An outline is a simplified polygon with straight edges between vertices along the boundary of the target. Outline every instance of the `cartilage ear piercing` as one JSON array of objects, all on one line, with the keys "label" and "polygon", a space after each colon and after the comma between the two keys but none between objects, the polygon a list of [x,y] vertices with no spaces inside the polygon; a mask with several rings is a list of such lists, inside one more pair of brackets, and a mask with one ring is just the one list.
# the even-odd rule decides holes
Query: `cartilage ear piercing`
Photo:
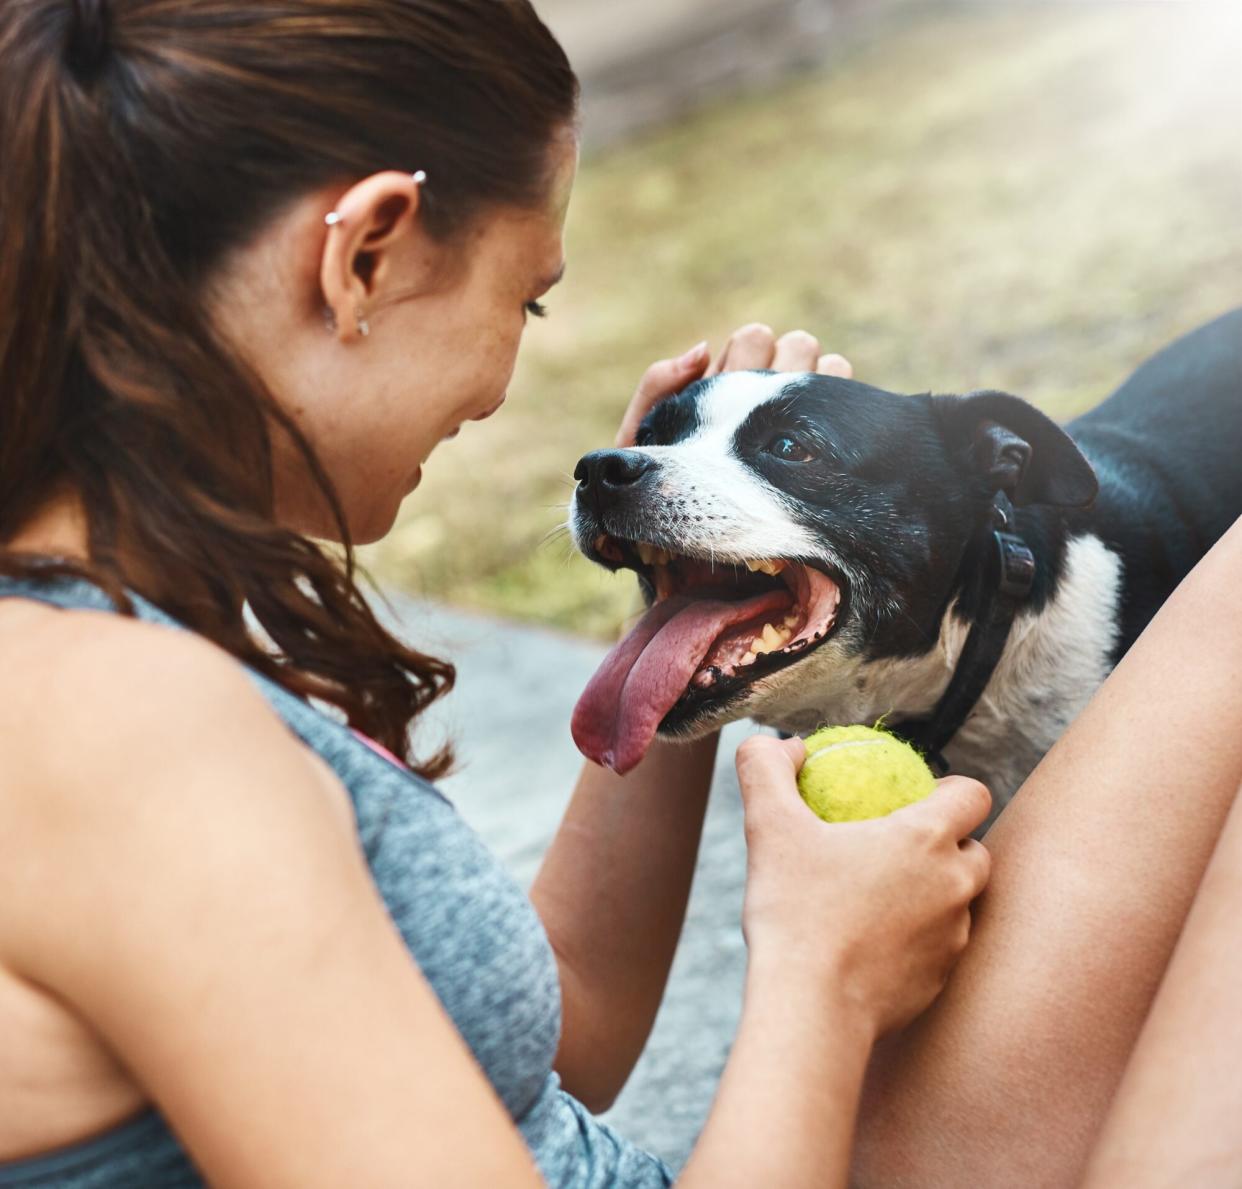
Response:
[{"label": "cartilage ear piercing", "polygon": [[415,185],[420,186],[424,184],[427,180],[427,173],[421,169],[411,175]]},{"label": "cartilage ear piercing", "polygon": [[326,226],[330,227],[334,227],[340,224],[344,221],[344,216],[335,210],[326,215],[324,221]]}]

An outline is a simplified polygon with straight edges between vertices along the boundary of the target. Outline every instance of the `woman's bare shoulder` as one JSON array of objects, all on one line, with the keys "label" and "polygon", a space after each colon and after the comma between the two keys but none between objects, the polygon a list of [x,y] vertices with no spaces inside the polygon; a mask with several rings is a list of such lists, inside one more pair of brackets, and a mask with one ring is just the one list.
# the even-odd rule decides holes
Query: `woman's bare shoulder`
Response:
[{"label": "woman's bare shoulder", "polygon": [[[326,766],[297,741],[233,657],[193,634],[104,614],[51,612],[19,620],[7,614],[0,619],[0,652],[13,655],[0,680],[0,833],[17,853],[39,857],[0,873],[0,884],[20,902],[43,906],[31,925],[45,933],[48,912],[58,911],[66,922],[95,920],[103,903],[120,912],[139,892],[153,912],[162,904],[212,901],[223,866],[237,883],[258,883],[269,877],[273,858],[293,846],[320,862],[333,853],[348,866],[356,865],[357,851],[347,795]],[[12,914],[0,914],[0,951],[10,942],[21,950],[23,922]],[[28,953],[43,952],[32,933]]]},{"label": "woman's bare shoulder", "polygon": [[193,750],[206,749],[219,732],[245,727],[248,733],[265,728],[274,741],[287,736],[240,664],[217,646],[194,634],[106,612],[65,611],[32,603],[11,601],[0,605],[0,654],[6,659],[0,679],[0,773],[20,765],[27,776],[39,774],[71,789],[87,768],[107,768],[114,762],[132,763],[167,750],[170,741],[179,740]]},{"label": "woman's bare shoulder", "polygon": [[[97,683],[104,687],[122,687],[137,693],[143,681],[185,678],[187,686],[203,680],[246,682],[245,671],[226,652],[194,633],[105,611],[63,609],[24,600],[0,600],[0,643],[7,663],[0,684],[0,699],[26,701],[23,689],[38,689],[47,696],[54,696],[72,680]],[[88,699],[94,691],[93,684],[76,691]]]}]

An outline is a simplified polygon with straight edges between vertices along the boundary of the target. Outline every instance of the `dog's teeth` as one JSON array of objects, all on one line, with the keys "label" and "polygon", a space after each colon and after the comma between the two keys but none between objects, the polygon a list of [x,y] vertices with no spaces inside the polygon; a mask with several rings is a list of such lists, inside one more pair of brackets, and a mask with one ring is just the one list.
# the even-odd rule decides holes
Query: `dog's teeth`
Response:
[{"label": "dog's teeth", "polygon": [[742,666],[749,666],[754,664],[757,658],[757,654],[753,651],[748,651],[741,659],[739,663]]},{"label": "dog's teeth", "polygon": [[672,555],[664,550],[649,544],[640,542],[635,544],[635,548],[642,562],[648,566],[656,566],[667,565],[672,559]]},{"label": "dog's teeth", "polygon": [[649,544],[640,542],[635,544],[635,549],[643,563],[648,566],[661,566],[669,564],[673,559],[673,555],[664,550]]},{"label": "dog's teeth", "polygon": [[780,648],[788,637],[788,633],[780,631],[771,624],[766,624],[762,633],[764,642],[768,647],[768,651],[774,651]]},{"label": "dog's teeth", "polygon": [[799,615],[795,612],[787,616],[783,621],[784,627],[791,630],[795,628],[799,620]]},{"label": "dog's teeth", "polygon": [[747,560],[744,564],[751,573],[760,572],[773,576],[778,576],[787,566],[783,561],[765,560]]},{"label": "dog's teeth", "polygon": [[778,628],[771,624],[765,624],[762,633],[754,638],[751,644],[751,651],[758,655],[764,655],[780,650],[788,641],[792,634],[791,630],[784,626]]}]

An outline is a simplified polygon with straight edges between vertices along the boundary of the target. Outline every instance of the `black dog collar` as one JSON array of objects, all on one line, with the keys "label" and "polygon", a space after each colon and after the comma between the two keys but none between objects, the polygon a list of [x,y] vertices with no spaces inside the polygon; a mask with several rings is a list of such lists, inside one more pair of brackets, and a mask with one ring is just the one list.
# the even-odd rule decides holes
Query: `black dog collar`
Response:
[{"label": "black dog collar", "polygon": [[999,664],[1015,619],[1033,588],[1036,571],[1035,556],[1016,530],[1013,505],[1006,494],[998,492],[983,530],[985,538],[983,592],[981,604],[948,687],[930,716],[890,727],[891,732],[915,746],[942,776],[949,771],[942,752],[970,716]]}]

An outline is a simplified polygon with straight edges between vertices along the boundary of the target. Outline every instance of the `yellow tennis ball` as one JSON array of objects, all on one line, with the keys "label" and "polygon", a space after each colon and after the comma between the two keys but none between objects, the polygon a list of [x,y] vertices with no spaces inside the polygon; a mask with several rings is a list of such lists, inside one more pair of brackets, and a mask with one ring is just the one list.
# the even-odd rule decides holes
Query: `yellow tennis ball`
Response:
[{"label": "yellow tennis ball", "polygon": [[929,796],[937,781],[920,754],[909,744],[884,731],[863,726],[823,728],[806,738],[807,759],[798,776],[798,788],[809,807],[822,819],[829,822],[844,822],[878,818]]}]

